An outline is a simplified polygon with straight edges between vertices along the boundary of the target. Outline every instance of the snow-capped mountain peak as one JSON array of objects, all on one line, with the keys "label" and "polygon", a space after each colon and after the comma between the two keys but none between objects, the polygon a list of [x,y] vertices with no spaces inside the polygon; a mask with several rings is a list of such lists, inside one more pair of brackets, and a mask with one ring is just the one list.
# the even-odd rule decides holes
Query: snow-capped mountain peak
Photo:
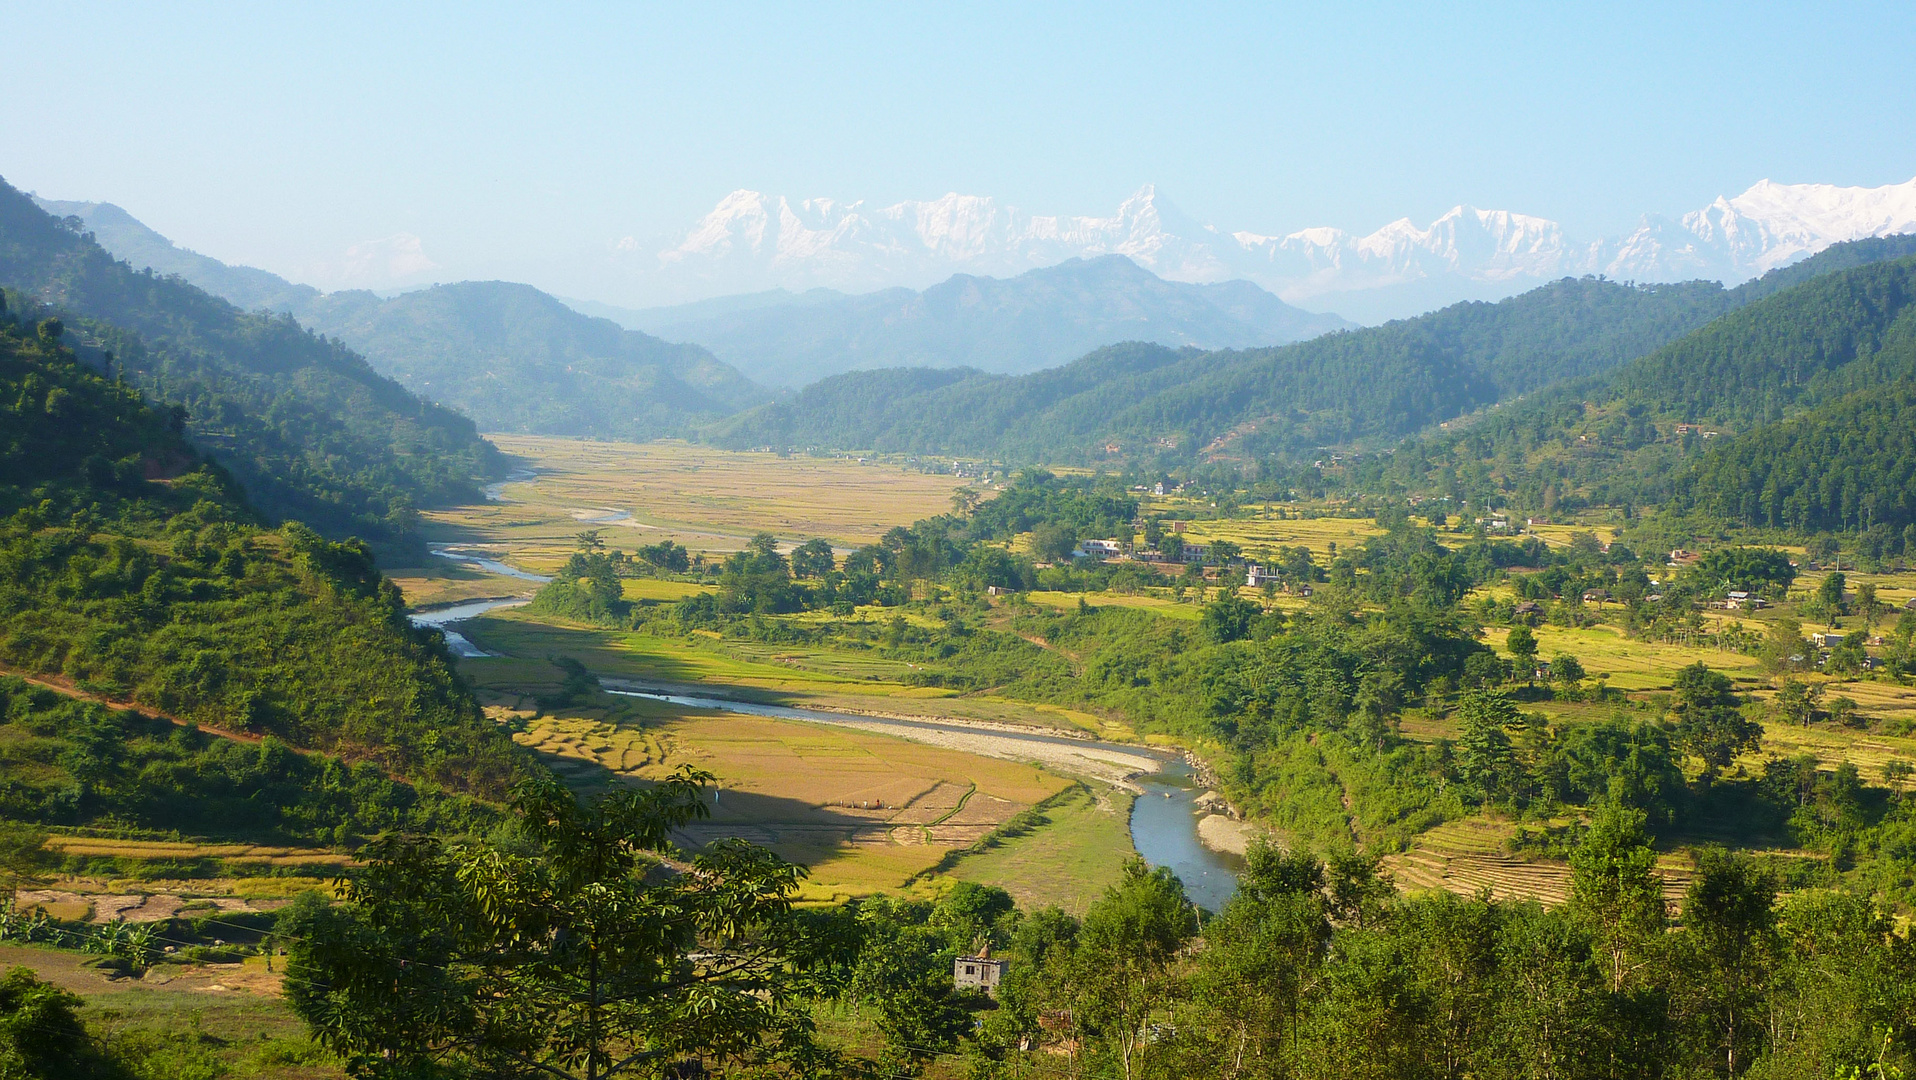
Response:
[{"label": "snow-capped mountain peak", "polygon": [[1080,257],[1122,254],[1167,279],[1199,283],[1247,278],[1292,302],[1333,307],[1360,318],[1395,317],[1461,298],[1495,298],[1565,274],[1600,273],[1643,281],[1709,277],[1736,282],[1818,252],[1831,243],[1916,230],[1916,181],[1876,188],[1781,184],[1764,179],[1735,197],[1722,197],[1675,222],[1650,215],[1630,234],[1595,242],[1570,240],[1556,221],[1512,211],[1457,205],[1424,226],[1403,217],[1362,236],[1332,227],[1305,228],[1280,236],[1221,230],[1183,215],[1149,183],[1124,200],[1110,217],[1032,215],[984,196],[956,194],[870,209],[864,202],[816,198],[795,202],[744,189],[727,195],[676,244],[657,255],[656,272],[680,281],[678,292],[826,286],[855,292],[894,286],[922,287],[956,272],[1006,276]]}]

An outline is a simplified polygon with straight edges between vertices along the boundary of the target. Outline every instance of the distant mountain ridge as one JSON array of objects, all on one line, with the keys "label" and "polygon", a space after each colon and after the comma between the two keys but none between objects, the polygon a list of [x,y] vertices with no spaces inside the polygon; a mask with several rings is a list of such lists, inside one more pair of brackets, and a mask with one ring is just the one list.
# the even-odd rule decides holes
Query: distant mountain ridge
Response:
[{"label": "distant mountain ridge", "polygon": [[1648,215],[1628,234],[1597,241],[1571,239],[1554,220],[1517,213],[1458,206],[1423,228],[1403,218],[1362,237],[1336,228],[1308,228],[1280,236],[1221,230],[1184,215],[1147,184],[1107,218],[1030,215],[988,197],[960,195],[880,207],[828,199],[794,200],[742,189],[729,194],[677,241],[657,252],[627,237],[615,260],[633,280],[659,292],[713,294],[822,287],[854,291],[927,284],[955,272],[1009,276],[1070,259],[1122,254],[1167,280],[1200,283],[1246,278],[1290,303],[1328,306],[1366,323],[1411,315],[1463,299],[1498,299],[1563,275],[1601,274],[1622,280],[1669,281],[1705,278],[1736,284],[1841,242],[1916,230],[1916,180],[1873,188],[1763,182],[1674,220]]},{"label": "distant mountain ridge", "polygon": [[[968,366],[999,373],[1022,373],[1066,363],[1096,348],[1130,339],[1211,349],[1283,344],[1354,325],[1339,317],[1300,311],[1245,280],[1198,285],[1162,280],[1123,255],[1065,262],[1006,280],[960,274],[920,293],[898,288],[858,297],[821,289],[798,295],[778,290],[639,312],[603,305],[556,300],[527,286],[469,282],[383,297],[359,289],[326,294],[253,268],[235,267],[178,247],[113,204],[38,200],[50,214],[77,216],[110,251],[137,264],[180,277],[244,307],[283,311],[363,352],[378,368],[412,389],[465,411],[487,429],[641,438],[688,433],[689,426],[757,404],[766,396],[748,381],[790,387],[851,370],[898,366]],[[527,322],[499,321],[471,301],[483,292]],[[587,378],[607,380],[602,394],[585,391]],[[609,318],[626,329],[590,325],[588,316]],[[516,369],[527,376],[526,384],[510,390]]]},{"label": "distant mountain ridge", "polygon": [[404,543],[416,542],[415,515],[420,507],[478,498],[478,479],[503,469],[497,450],[478,436],[470,419],[417,397],[346,347],[302,328],[282,315],[243,310],[185,280],[137,269],[104,249],[73,215],[53,216],[0,180],[0,284],[19,292],[114,353],[115,371],[159,404],[181,408],[187,437],[240,480],[254,505],[276,518],[296,519],[328,533]]},{"label": "distant mountain ridge", "polygon": [[967,367],[999,374],[1022,374],[1063,364],[1100,347],[1128,340],[1213,349],[1283,344],[1354,326],[1340,317],[1300,311],[1246,280],[1202,285],[1165,281],[1121,254],[1073,260],[1006,279],[958,274],[921,292],[900,288],[853,296],[822,289],[800,294],[764,293],[641,312],[607,313],[628,327],[703,345],[759,382],[793,387],[852,370],[908,366]]},{"label": "distant mountain ridge", "polygon": [[363,354],[374,367],[411,390],[464,413],[485,430],[642,439],[690,433],[694,426],[766,400],[764,391],[698,346],[672,344],[581,313],[530,286],[501,282],[462,282],[383,297],[363,289],[324,293],[258,269],[232,266],[177,246],[113,204],[35,200],[56,217],[76,217],[108,251],[138,266],[173,275],[249,310],[263,308],[291,315],[308,328],[331,336]]},{"label": "distant mountain ridge", "polygon": [[375,365],[412,389],[466,413],[484,430],[642,440],[691,434],[697,424],[726,416],[768,399],[765,391],[697,345],[675,344],[580,313],[530,285],[502,282],[459,282],[383,298],[366,291],[341,291],[314,298],[293,311],[299,321],[361,349]]}]

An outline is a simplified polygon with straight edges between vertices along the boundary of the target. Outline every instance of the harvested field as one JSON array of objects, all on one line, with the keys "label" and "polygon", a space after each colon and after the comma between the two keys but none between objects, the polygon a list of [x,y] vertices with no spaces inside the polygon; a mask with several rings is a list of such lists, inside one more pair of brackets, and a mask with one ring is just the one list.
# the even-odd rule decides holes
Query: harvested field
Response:
[{"label": "harvested field", "polygon": [[221,859],[263,863],[278,866],[293,865],[346,866],[353,861],[349,855],[324,849],[235,844],[128,840],[55,835],[48,838],[46,847],[62,854],[142,859]]},{"label": "harvested field", "polygon": [[[1498,900],[1533,900],[1548,906],[1558,906],[1569,900],[1571,877],[1570,867],[1562,863],[1522,860],[1512,857],[1477,853],[1449,852],[1421,846],[1410,851],[1385,857],[1384,864],[1403,891],[1441,890],[1468,896],[1487,889]],[[1693,875],[1686,859],[1676,855],[1660,858],[1657,871],[1664,876],[1664,897],[1673,905],[1680,903]]]},{"label": "harvested field", "polygon": [[716,839],[737,837],[763,844],[813,870],[803,895],[814,901],[895,889],[954,849],[980,841],[1019,812],[1069,786],[1070,780],[1036,767],[851,728],[697,711],[647,703],[643,724],[560,717],[535,719],[518,741],[541,754],[557,770],[579,785],[657,779],[688,763],[718,776],[708,818],[682,829],[681,842],[695,847]]},{"label": "harvested field", "polygon": [[192,916],[270,911],[284,905],[284,900],[264,900],[225,896],[214,897],[167,892],[85,892],[72,889],[39,888],[17,890],[14,900],[19,910],[41,909],[56,918],[105,924],[119,919],[134,923],[159,921],[183,915]]},{"label": "harvested field", "polygon": [[1076,788],[1043,810],[1045,822],[1028,833],[993,843],[981,852],[964,854],[949,871],[950,878],[1002,886],[1028,911],[1054,905],[1079,916],[1110,886],[1117,884],[1123,862],[1135,854],[1128,829],[1132,796],[1120,790],[1098,786]]},{"label": "harvested field", "polygon": [[487,438],[538,474],[534,480],[500,484],[502,501],[426,512],[425,531],[432,541],[451,543],[486,541],[502,544],[512,565],[550,571],[572,550],[577,532],[596,527],[610,546],[626,549],[670,539],[697,552],[730,552],[760,531],[771,532],[788,544],[820,536],[845,549],[875,541],[886,529],[950,510],[950,497],[964,479],[845,458],[784,458],[768,453],[732,453],[670,440],[637,444],[498,434]]},{"label": "harvested field", "polygon": [[1104,592],[1070,593],[1035,591],[1025,594],[1032,603],[1060,609],[1075,610],[1081,597],[1092,607],[1106,606],[1136,608],[1169,618],[1185,621],[1196,621],[1202,617],[1202,609],[1194,603],[1180,603],[1170,596],[1170,592],[1167,588],[1162,595],[1150,594],[1128,594]]}]

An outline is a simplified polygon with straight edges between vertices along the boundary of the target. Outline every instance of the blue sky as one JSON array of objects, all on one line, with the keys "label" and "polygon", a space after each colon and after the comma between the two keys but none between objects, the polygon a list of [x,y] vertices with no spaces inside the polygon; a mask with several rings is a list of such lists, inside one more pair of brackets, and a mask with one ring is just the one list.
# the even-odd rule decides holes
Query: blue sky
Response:
[{"label": "blue sky", "polygon": [[1877,186],[1916,177],[1916,16],[1907,4],[1040,5],[386,4],[15,5],[0,24],[8,41],[0,176],[45,196],[115,201],[180,242],[225,259],[288,271],[396,231],[420,234],[434,257],[464,275],[535,278],[546,261],[626,235],[659,236],[682,228],[733,188],[888,202],[958,191],[992,196],[1035,213],[1104,214],[1144,182],[1202,221],[1271,234],[1319,224],[1365,232],[1403,215],[1423,223],[1457,202],[1543,214],[1585,238],[1624,230],[1643,212],[1679,214],[1763,178]]}]

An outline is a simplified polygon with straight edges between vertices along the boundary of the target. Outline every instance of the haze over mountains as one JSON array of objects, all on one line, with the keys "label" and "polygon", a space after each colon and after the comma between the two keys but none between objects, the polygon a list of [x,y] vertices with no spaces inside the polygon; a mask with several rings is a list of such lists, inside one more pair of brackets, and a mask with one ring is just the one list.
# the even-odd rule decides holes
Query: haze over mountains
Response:
[{"label": "haze over mountains", "polygon": [[1006,279],[959,274],[920,292],[899,288],[854,296],[820,288],[800,294],[781,291],[639,312],[589,307],[628,326],[669,339],[696,342],[758,381],[774,386],[797,386],[851,370],[909,366],[941,368],[968,367],[999,374],[1022,374],[1064,364],[1097,348],[1127,340],[1215,349],[1283,344],[1354,326],[1340,317],[1302,312],[1246,280],[1197,285],[1163,280],[1122,254],[1067,261]]},{"label": "haze over mountains", "polygon": [[[1210,349],[1284,344],[1351,326],[1345,319],[1298,310],[1245,280],[1198,285],[1162,280],[1123,255],[1068,261],[1005,280],[961,274],[922,292],[894,288],[856,297],[823,289],[797,295],[778,291],[640,312],[574,301],[571,308],[530,286],[468,282],[382,297],[364,289],[325,293],[254,268],[234,267],[177,246],[113,204],[38,200],[47,213],[77,217],[109,251],[137,266],[175,274],[243,308],[286,311],[313,329],[338,337],[413,390],[457,406],[487,428],[642,438],[685,433],[687,422],[720,416],[764,399],[745,377],[773,386],[795,386],[847,371],[891,366],[972,367],[999,373],[1022,373],[1063,364],[1099,347],[1130,339]],[[579,382],[588,378],[605,380],[597,394]]]},{"label": "haze over mountains", "polygon": [[1183,213],[1147,184],[1108,217],[1033,215],[986,197],[956,194],[882,207],[830,199],[794,199],[741,189],[727,196],[678,241],[656,252],[631,236],[620,242],[614,266],[627,293],[698,298],[779,288],[865,291],[897,286],[922,287],[954,273],[1008,276],[1075,258],[1122,254],[1167,280],[1201,283],[1247,278],[1289,302],[1369,322],[1414,315],[1461,299],[1498,299],[1565,275],[1601,274],[1621,280],[1672,281],[1705,278],[1736,284],[1840,242],[1916,230],[1916,181],[1876,188],[1762,182],[1733,197],[1723,197],[1674,221],[1651,214],[1628,234],[1599,240],[1570,238],[1555,221],[1519,213],[1459,206],[1424,226],[1402,218],[1361,237],[1337,228],[1308,228],[1277,237],[1205,224]]}]

